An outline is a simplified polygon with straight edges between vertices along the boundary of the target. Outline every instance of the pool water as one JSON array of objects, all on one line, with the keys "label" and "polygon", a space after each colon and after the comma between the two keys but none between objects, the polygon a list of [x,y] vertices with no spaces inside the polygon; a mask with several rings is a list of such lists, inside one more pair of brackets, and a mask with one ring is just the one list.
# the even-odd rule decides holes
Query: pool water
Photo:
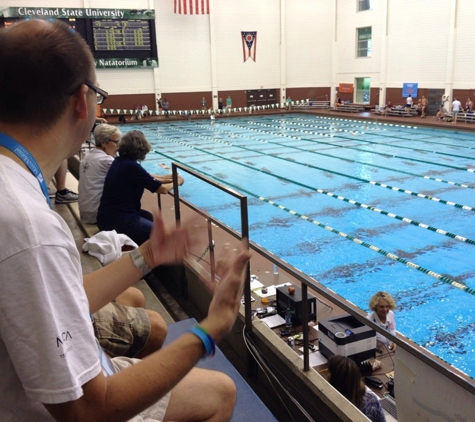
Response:
[{"label": "pool water", "polygon": [[[398,306],[396,313],[398,331],[472,377],[475,377],[475,245],[475,136],[469,133],[327,117],[293,114],[253,117],[219,118],[213,126],[206,120],[127,126],[144,132],[154,148],[142,165],[151,173],[164,173],[163,164],[169,165],[173,161],[186,165],[248,196],[250,237],[254,241],[366,311],[370,297],[378,290],[388,291],[395,297]],[[190,176],[185,176],[186,181],[179,194],[235,229],[240,229],[240,216],[234,199]]]}]

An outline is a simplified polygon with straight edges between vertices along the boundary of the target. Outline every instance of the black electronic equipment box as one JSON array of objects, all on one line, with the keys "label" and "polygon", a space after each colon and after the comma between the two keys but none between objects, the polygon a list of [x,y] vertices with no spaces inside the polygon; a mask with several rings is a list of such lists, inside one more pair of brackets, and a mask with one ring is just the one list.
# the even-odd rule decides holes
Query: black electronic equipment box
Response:
[{"label": "black electronic equipment box", "polygon": [[[292,314],[292,324],[294,327],[302,324],[302,312],[303,308],[302,303],[302,296],[301,287],[293,286],[295,290],[293,294],[289,293],[289,285],[277,287],[276,292],[277,310],[280,316],[285,317],[286,310],[289,308]],[[316,318],[316,297],[308,293],[308,320],[313,322]]]}]

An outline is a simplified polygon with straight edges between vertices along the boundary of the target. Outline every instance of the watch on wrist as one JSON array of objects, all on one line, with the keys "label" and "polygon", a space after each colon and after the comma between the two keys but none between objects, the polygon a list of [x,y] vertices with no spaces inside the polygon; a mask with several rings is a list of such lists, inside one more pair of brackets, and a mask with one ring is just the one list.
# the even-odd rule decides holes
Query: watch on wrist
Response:
[{"label": "watch on wrist", "polygon": [[136,267],[142,274],[143,277],[152,271],[152,268],[149,267],[140,251],[140,249],[136,248],[129,253],[133,263]]}]

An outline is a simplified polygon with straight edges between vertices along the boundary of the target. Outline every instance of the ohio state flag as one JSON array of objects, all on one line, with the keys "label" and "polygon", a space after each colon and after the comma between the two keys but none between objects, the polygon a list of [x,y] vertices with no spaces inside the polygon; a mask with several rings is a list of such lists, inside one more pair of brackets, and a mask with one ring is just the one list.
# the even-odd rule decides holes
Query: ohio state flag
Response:
[{"label": "ohio state flag", "polygon": [[209,0],[174,0],[174,14],[209,14]]},{"label": "ohio state flag", "polygon": [[256,61],[256,55],[257,33],[258,32],[255,31],[251,32],[241,32],[243,49],[243,58],[244,62],[249,58],[250,58],[255,61]]}]

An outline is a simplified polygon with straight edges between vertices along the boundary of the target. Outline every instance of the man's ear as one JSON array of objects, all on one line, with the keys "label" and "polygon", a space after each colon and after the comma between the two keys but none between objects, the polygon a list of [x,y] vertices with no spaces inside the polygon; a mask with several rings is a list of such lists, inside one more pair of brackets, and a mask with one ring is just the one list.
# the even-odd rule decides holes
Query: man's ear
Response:
[{"label": "man's ear", "polygon": [[82,119],[87,118],[89,113],[87,97],[87,93],[89,89],[84,83],[71,97],[71,101],[73,102],[73,109],[77,118]]}]

